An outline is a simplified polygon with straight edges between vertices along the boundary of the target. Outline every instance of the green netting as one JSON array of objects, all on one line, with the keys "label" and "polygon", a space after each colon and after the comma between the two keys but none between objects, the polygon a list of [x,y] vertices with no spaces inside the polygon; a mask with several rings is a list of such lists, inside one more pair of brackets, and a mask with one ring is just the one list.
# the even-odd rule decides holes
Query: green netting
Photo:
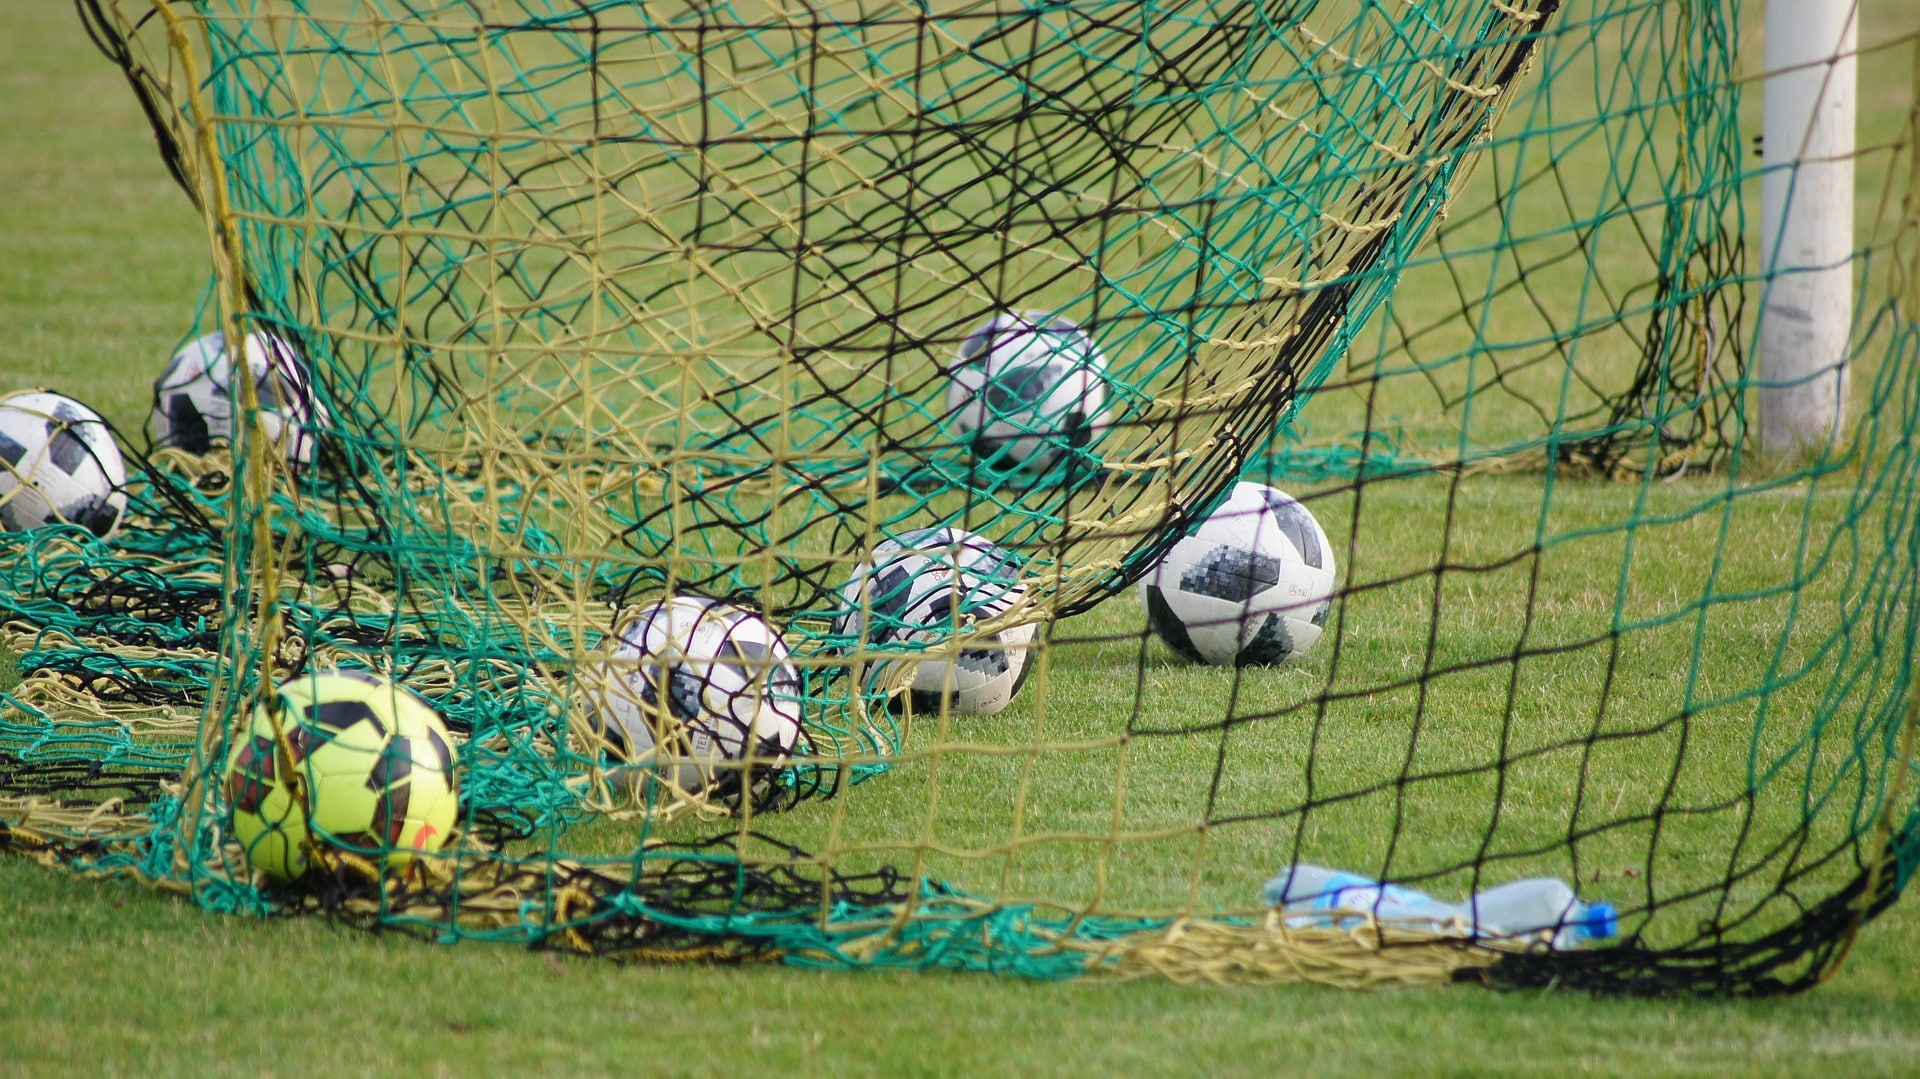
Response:
[{"label": "green netting", "polygon": [[[637,4],[607,0],[79,0],[84,21],[148,108],[167,164],[207,217],[216,272],[195,331],[272,332],[295,345],[314,383],[318,452],[307,462],[246,422],[231,451],[149,447],[122,531],[106,541],[67,525],[0,535],[0,600],[21,680],[0,711],[0,840],[83,871],[134,873],[226,912],[324,911],[441,940],[477,936],[640,958],[778,958],[794,963],[1378,984],[1464,977],[1635,990],[1767,991],[1815,982],[1912,872],[1916,355],[1912,134],[1859,155],[1886,195],[1861,222],[1852,354],[1858,397],[1852,437],[1791,469],[1747,451],[1759,266],[1748,16],[1735,3],[1523,2]],[[233,835],[222,767],[267,685],[328,667],[385,672],[438,706],[459,742],[458,838],[405,874],[346,853],[293,887],[257,875]],[[793,649],[798,739],[734,783],[666,782],[595,719],[598,680],[634,611],[676,593],[728,600],[765,616]],[[1327,527],[1339,576],[1325,641],[1285,667],[1185,665],[1151,635],[1133,584],[1242,477],[1286,485]],[[1454,896],[1528,875],[1559,876],[1622,912],[1622,939],[1602,948],[1446,938],[1398,926],[1302,927],[1260,906],[1260,884],[1292,862],[1320,862]],[[880,544],[941,526],[969,529],[1011,553],[1015,585],[992,607],[915,623],[848,585]],[[1031,336],[1086,334],[1063,391],[951,397],[997,315]],[[920,664],[1019,652],[1028,676],[1008,709],[986,717],[902,691]]]},{"label": "green netting", "polygon": [[1752,331],[1745,305],[1756,271],[1747,187],[1759,170],[1750,157],[1759,117],[1742,92],[1759,65],[1739,63],[1740,8],[1726,4],[1608,5],[1564,11],[1536,59],[1541,91],[1525,95],[1488,150],[1486,166],[1454,205],[1434,244],[1407,261],[1400,290],[1372,330],[1357,341],[1343,371],[1302,422],[1286,429],[1274,465],[1285,474],[1307,474],[1319,465],[1350,476],[1360,467],[1386,471],[1461,463],[1478,468],[1540,467],[1544,461],[1616,476],[1651,467],[1664,474],[1723,461],[1744,430],[1745,354]]}]

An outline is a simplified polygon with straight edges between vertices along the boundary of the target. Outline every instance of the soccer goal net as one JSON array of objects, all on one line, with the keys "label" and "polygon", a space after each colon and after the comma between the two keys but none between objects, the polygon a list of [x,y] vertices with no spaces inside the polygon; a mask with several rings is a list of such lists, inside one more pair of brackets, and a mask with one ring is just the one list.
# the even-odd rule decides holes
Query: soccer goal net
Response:
[{"label": "soccer goal net", "polygon": [[[1637,991],[1771,992],[1819,981],[1920,860],[1913,767],[1920,276],[1912,36],[1826,61],[1900,73],[1861,121],[1843,343],[1818,378],[1838,378],[1845,429],[1790,456],[1758,452],[1766,298],[1789,279],[1759,212],[1766,183],[1810,174],[1787,147],[1762,147],[1757,13],[1738,3],[1517,0],[1289,3],[490,0],[78,0],[85,27],[126,71],[173,173],[205,216],[215,271],[193,334],[224,333],[227,423],[206,386],[163,385],[117,533],[56,524],[0,535],[0,607],[20,680],[0,701],[0,844],[85,873],[134,875],[220,911],[319,912],[444,940],[473,936],[625,957],[1367,985],[1464,979]],[[321,672],[377,674],[431,704],[451,741],[348,778],[379,796],[373,826],[347,834],[287,826],[271,797],[333,797]],[[429,842],[408,768],[445,778],[458,806]],[[257,702],[307,694],[307,719]]]}]

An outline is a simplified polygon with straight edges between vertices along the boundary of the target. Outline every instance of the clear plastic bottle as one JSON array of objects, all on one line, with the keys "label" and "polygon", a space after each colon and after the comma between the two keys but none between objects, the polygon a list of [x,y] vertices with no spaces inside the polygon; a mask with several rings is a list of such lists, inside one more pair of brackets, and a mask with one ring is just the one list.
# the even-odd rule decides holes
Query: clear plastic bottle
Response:
[{"label": "clear plastic bottle", "polygon": [[1516,936],[1553,931],[1553,948],[1566,948],[1591,941],[1612,938],[1617,931],[1617,915],[1611,903],[1582,903],[1567,882],[1554,878],[1529,878],[1477,892],[1466,906],[1470,920],[1486,934]]},{"label": "clear plastic bottle", "polygon": [[1611,903],[1582,903],[1566,882],[1551,878],[1530,878],[1481,891],[1461,905],[1447,904],[1419,891],[1320,866],[1299,863],[1268,882],[1262,892],[1266,905],[1282,907],[1289,913],[1288,923],[1296,927],[1354,927],[1369,913],[1383,923],[1461,936],[1514,937],[1553,932],[1552,947],[1562,949],[1612,937],[1617,930],[1617,917]]}]

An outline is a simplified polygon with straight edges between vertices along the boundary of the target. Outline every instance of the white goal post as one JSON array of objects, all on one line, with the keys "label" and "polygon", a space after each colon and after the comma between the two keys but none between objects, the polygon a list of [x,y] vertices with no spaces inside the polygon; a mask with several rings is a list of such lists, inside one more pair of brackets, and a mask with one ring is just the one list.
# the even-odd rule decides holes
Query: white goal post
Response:
[{"label": "white goal post", "polygon": [[1761,449],[1770,456],[1823,450],[1844,435],[1849,374],[1849,333],[1852,311],[1852,261],[1858,0],[1769,0],[1765,20],[1761,246],[1764,293],[1757,356]]}]

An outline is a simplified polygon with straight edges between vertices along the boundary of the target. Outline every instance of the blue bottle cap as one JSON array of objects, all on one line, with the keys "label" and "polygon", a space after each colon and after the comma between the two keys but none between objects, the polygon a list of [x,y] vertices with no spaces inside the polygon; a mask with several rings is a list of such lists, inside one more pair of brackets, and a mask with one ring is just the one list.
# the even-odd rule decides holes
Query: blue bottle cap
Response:
[{"label": "blue bottle cap", "polygon": [[1590,940],[1610,939],[1618,932],[1618,920],[1615,908],[1610,902],[1596,902],[1587,907],[1583,917],[1577,924],[1579,938]]}]

